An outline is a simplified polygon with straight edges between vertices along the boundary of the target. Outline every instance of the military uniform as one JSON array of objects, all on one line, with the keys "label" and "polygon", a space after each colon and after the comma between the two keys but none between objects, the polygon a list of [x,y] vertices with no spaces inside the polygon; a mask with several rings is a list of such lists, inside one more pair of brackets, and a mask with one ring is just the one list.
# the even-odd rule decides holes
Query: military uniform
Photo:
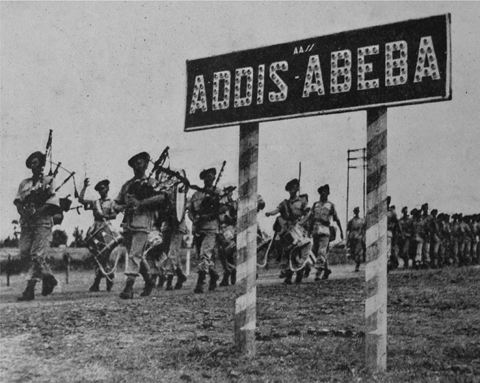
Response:
[{"label": "military uniform", "polygon": [[217,252],[218,238],[220,227],[219,217],[220,211],[219,198],[221,195],[221,190],[213,185],[216,174],[216,168],[211,168],[202,171],[200,174],[200,179],[204,180],[207,192],[197,190],[193,195],[189,202],[187,210],[189,217],[193,223],[194,242],[199,259],[197,284],[194,290],[195,293],[203,293],[203,286],[208,272],[210,277],[209,290],[215,290],[219,277],[215,269],[215,253]]},{"label": "military uniform", "polygon": [[355,271],[359,271],[360,264],[363,258],[363,243],[365,239],[365,221],[357,216],[351,219],[348,223],[347,228],[347,232],[348,246],[351,252],[351,257],[355,262],[356,266]]},{"label": "military uniform", "polygon": [[398,221],[400,229],[401,229],[401,233],[398,237],[398,243],[399,257],[403,260],[404,264],[404,268],[408,268],[410,259],[409,254],[409,250],[412,233],[411,218],[405,213]]},{"label": "military uniform", "polygon": [[[85,185],[81,193],[80,202],[84,205],[84,209],[92,211],[94,218],[94,223],[88,230],[86,235],[87,241],[87,246],[96,253],[95,256],[99,255],[97,259],[100,265],[95,264],[95,280],[89,291],[99,291],[99,285],[102,278],[106,278],[107,291],[111,291],[115,275],[110,257],[113,248],[105,248],[112,241],[116,241],[117,236],[106,222],[116,218],[117,214],[121,209],[115,202],[107,197],[94,200],[86,200],[82,198],[88,183],[87,179]],[[109,186],[109,180],[104,180],[97,183],[94,189],[98,191],[100,186]],[[103,275],[105,270],[112,270],[108,275]]]},{"label": "military uniform", "polygon": [[[46,261],[47,252],[52,240],[53,216],[60,211],[59,202],[55,195],[55,184],[51,176],[35,175],[22,181],[19,186],[14,202],[21,215],[20,220],[21,231],[19,243],[20,258],[24,267],[28,264],[27,281],[27,288],[17,300],[24,301],[33,300],[36,282],[43,281],[42,295],[49,295],[58,283]],[[26,167],[32,169],[32,163],[35,159],[35,167],[42,169],[45,163],[45,157],[40,151],[30,154],[26,162]]]}]

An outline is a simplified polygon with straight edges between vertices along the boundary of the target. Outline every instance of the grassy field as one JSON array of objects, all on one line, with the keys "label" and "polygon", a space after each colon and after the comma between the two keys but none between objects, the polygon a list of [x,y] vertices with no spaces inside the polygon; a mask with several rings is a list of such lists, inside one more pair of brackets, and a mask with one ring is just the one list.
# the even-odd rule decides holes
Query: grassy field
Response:
[{"label": "grassy field", "polygon": [[236,354],[233,339],[234,287],[225,287],[200,295],[193,295],[194,275],[190,276],[185,289],[169,292],[157,288],[149,298],[138,297],[144,283],[137,283],[135,300],[123,301],[118,298],[125,277],[120,274],[112,292],[88,293],[88,288],[92,281],[92,272],[72,272],[68,286],[59,274],[61,284],[51,297],[40,297],[32,302],[18,303],[14,300],[24,287],[24,281],[18,276],[13,277],[11,286],[7,288],[3,277],[1,281],[0,304],[1,325],[0,382],[257,382],[480,382],[480,268],[476,267],[420,271],[396,271],[389,274],[388,319],[388,370],[386,374],[371,376],[364,371],[364,273],[352,273],[352,267],[335,266],[332,280],[315,282],[310,278],[300,285],[283,285],[278,277],[278,269],[261,270],[258,281],[257,306],[256,356],[252,359],[246,359]]}]

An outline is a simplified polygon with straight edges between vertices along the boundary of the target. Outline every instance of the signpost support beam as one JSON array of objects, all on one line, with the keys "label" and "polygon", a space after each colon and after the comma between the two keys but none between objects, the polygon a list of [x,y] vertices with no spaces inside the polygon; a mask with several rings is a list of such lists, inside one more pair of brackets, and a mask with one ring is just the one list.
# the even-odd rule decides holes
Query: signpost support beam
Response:
[{"label": "signpost support beam", "polygon": [[367,249],[365,274],[366,282],[366,294],[365,313],[366,321],[365,354],[365,362],[367,370],[371,372],[384,372],[386,368],[387,344],[387,205],[386,201],[387,195],[387,107],[367,109],[367,203],[366,232],[366,245]]},{"label": "signpost support beam", "polygon": [[237,239],[237,272],[235,314],[235,343],[238,353],[251,357],[255,355],[256,302],[257,232],[257,201],[258,167],[259,123],[240,124],[239,178],[238,198]]}]

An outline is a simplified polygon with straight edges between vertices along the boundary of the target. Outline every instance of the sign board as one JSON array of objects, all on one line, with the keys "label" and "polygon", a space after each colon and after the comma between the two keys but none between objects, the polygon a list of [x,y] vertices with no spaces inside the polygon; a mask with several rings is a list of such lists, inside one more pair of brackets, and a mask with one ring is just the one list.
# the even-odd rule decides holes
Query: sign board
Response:
[{"label": "sign board", "polygon": [[394,106],[446,100],[451,99],[451,79],[450,14],[442,15],[362,29],[211,57],[187,61],[187,92],[185,132],[239,124],[359,110],[382,106]]}]

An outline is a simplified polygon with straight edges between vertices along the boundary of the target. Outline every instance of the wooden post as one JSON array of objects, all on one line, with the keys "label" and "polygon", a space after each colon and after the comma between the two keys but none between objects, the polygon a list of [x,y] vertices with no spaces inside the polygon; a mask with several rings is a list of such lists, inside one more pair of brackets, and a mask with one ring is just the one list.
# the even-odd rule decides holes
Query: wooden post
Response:
[{"label": "wooden post", "polygon": [[7,287],[11,286],[10,285],[10,279],[11,261],[11,255],[8,255],[8,259],[6,267],[7,283]]},{"label": "wooden post", "polygon": [[256,314],[256,296],[257,238],[257,201],[258,167],[259,123],[240,124],[239,178],[238,200],[237,237],[237,272],[235,314],[235,344],[238,352],[249,357],[253,357],[256,351],[255,342]]},{"label": "wooden post", "polygon": [[366,300],[365,307],[366,327],[365,350],[365,361],[367,370],[371,372],[386,372],[387,334],[387,206],[386,202],[387,192],[387,108],[367,109],[367,192],[366,245],[367,249],[365,275],[366,281]]}]

